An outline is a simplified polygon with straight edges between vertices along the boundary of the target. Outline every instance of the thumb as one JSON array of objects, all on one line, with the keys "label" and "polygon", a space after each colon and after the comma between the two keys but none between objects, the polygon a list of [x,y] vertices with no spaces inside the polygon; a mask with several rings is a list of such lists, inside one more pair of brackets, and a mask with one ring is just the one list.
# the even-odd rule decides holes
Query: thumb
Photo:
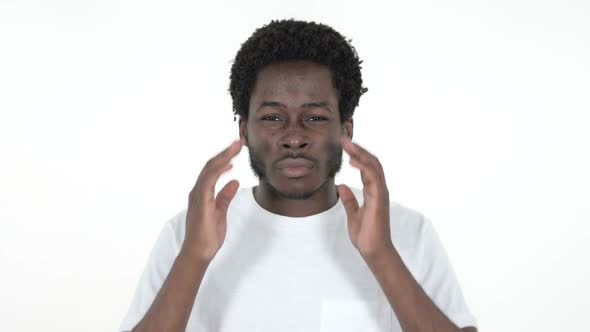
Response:
[{"label": "thumb", "polygon": [[342,200],[343,204],[349,220],[353,219],[359,209],[359,205],[357,200],[350,188],[346,185],[339,185],[337,189],[341,200]]},{"label": "thumb", "polygon": [[232,180],[225,185],[218,193],[215,199],[216,207],[221,210],[224,217],[225,217],[228,208],[231,201],[234,197],[239,187],[239,182],[236,180]]}]

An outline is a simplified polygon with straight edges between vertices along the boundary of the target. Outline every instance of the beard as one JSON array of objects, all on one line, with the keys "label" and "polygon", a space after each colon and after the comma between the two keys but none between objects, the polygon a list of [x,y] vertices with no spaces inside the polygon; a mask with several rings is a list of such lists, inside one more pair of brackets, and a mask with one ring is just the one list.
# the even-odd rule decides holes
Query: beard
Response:
[{"label": "beard", "polygon": [[[332,180],[341,169],[342,163],[342,148],[334,147],[329,148],[327,152],[328,158],[326,164],[328,172],[325,179],[316,189],[309,191],[295,193],[282,191],[275,187],[270,181],[267,175],[267,170],[263,160],[252,148],[248,147],[250,166],[253,172],[258,178],[262,182],[270,189],[272,195],[287,199],[301,200],[308,199],[321,189]],[[313,159],[313,160],[317,165],[317,160]]]}]

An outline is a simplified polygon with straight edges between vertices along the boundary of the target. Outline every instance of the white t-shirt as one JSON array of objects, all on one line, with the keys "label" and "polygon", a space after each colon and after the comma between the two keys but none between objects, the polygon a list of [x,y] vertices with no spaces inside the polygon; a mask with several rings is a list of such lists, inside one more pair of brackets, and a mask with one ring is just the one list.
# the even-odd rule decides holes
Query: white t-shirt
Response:
[{"label": "white t-shirt", "polygon": [[[398,321],[381,288],[358,251],[352,244],[348,235],[346,214],[341,200],[328,210],[312,216],[293,218],[274,214],[261,207],[254,199],[252,188],[241,188],[230,204],[227,217],[227,231],[224,243],[210,264],[201,283],[188,323],[186,331],[220,332],[269,331],[293,332],[402,331]],[[392,201],[390,207],[390,227],[393,244],[411,273],[442,312],[459,327],[476,326],[476,321],[466,304],[454,272],[444,249],[430,221],[421,214]],[[184,238],[186,214],[185,208],[165,224],[152,250],[127,314],[121,322],[119,331],[130,331],[143,318],[164,282],[181,247]],[[363,201],[362,191],[352,188],[360,205]]]}]

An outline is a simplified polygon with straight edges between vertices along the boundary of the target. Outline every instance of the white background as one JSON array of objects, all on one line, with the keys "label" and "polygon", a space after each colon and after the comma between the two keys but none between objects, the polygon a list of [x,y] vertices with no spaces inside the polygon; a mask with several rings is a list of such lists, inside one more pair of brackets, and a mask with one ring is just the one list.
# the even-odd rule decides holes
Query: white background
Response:
[{"label": "white background", "polygon": [[[369,1],[217,1],[215,5],[192,1],[0,1],[0,331],[114,331],[125,314],[147,256],[163,224],[187,204],[188,195],[204,162],[238,136],[228,91],[230,64],[241,43],[258,27],[275,18],[295,18],[320,21],[332,26],[351,39],[363,61],[363,80],[368,89],[355,113],[355,140],[379,157],[384,165],[391,199],[425,214],[433,222],[451,258],[470,308],[478,319],[481,331],[583,331],[588,327],[590,211],[590,4],[586,1],[390,1],[386,4]],[[244,149],[220,184],[237,177],[243,187],[255,185]],[[346,163],[336,182],[361,187],[360,174]]]}]

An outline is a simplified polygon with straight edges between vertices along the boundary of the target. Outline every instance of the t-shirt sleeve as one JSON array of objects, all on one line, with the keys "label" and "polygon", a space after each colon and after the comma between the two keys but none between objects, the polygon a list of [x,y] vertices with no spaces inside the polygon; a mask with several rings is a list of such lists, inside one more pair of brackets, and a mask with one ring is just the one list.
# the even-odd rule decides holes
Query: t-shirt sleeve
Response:
[{"label": "t-shirt sleeve", "polygon": [[429,219],[421,215],[422,219],[422,223],[420,233],[420,246],[421,250],[420,254],[423,264],[424,269],[420,275],[421,280],[418,280],[424,290],[441,311],[458,327],[461,328],[472,326],[477,328],[477,323],[474,315],[470,312],[463,295],[460,286],[445,249],[440,240],[438,235]]},{"label": "t-shirt sleeve", "polygon": [[144,316],[150,307],[163,284],[176,258],[180,248],[177,231],[174,225],[185,221],[178,219],[183,217],[181,212],[165,224],[160,233],[149,255],[149,257],[140,278],[127,313],[121,322],[118,331],[131,331],[139,322]]}]

